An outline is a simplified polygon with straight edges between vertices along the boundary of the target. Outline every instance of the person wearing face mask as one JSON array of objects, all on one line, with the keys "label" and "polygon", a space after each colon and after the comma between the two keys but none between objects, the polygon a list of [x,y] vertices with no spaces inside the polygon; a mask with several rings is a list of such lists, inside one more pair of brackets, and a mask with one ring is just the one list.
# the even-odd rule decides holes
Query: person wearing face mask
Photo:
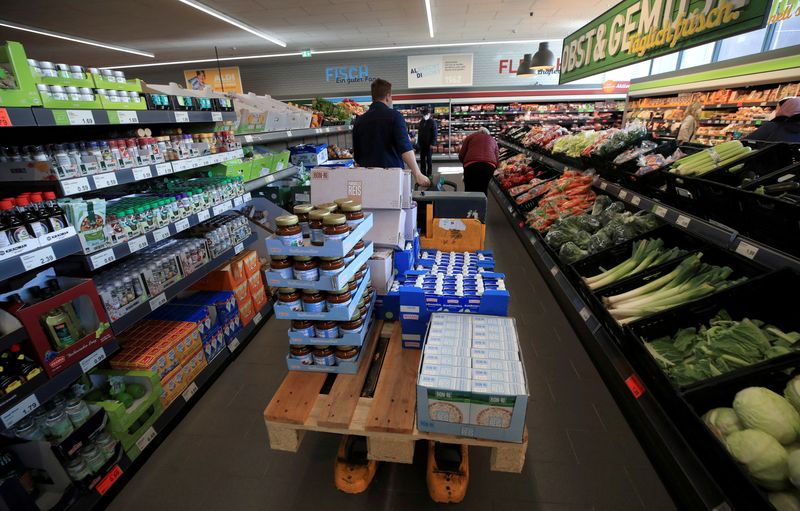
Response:
[{"label": "person wearing face mask", "polygon": [[354,121],[352,134],[354,159],[356,164],[362,167],[401,168],[405,166],[412,171],[417,184],[425,187],[430,186],[430,180],[420,172],[408,133],[407,125],[401,113],[392,108],[391,82],[377,78],[371,85],[371,93],[373,101],[368,110]]},{"label": "person wearing face mask", "polygon": [[429,178],[432,174],[432,158],[433,146],[437,144],[438,130],[437,122],[431,117],[430,110],[426,107],[422,107],[420,111],[422,118],[417,127],[417,143],[419,147],[421,172]]}]

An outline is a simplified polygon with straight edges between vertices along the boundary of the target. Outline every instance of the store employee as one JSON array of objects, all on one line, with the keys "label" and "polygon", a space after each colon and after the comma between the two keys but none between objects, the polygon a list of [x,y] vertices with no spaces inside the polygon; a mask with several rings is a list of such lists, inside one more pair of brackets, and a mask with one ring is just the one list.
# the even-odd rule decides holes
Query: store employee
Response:
[{"label": "store employee", "polygon": [[391,84],[387,81],[382,79],[376,79],[371,85],[372,103],[368,111],[355,120],[353,130],[353,152],[356,165],[364,167],[403,168],[403,163],[411,170],[417,183],[421,186],[430,186],[430,180],[421,173],[417,165],[415,155],[408,134],[408,130],[402,114],[392,108]]}]

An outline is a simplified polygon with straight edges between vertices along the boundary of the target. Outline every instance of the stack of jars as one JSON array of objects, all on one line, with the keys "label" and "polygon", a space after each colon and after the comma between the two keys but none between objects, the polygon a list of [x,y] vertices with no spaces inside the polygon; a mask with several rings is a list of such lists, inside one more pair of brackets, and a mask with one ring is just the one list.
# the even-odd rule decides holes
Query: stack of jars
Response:
[{"label": "stack of jars", "polygon": [[61,442],[87,421],[91,417],[91,412],[86,402],[78,397],[73,397],[70,391],[57,395],[46,404],[15,424],[12,431],[16,437],[27,441],[40,441],[49,440],[54,443]]},{"label": "stack of jars", "polygon": [[70,478],[75,481],[79,481],[84,479],[89,476],[100,474],[105,464],[114,457],[118,441],[115,437],[105,431],[102,431],[92,438],[90,442],[79,450],[77,455],[70,459],[67,463],[65,467]]}]

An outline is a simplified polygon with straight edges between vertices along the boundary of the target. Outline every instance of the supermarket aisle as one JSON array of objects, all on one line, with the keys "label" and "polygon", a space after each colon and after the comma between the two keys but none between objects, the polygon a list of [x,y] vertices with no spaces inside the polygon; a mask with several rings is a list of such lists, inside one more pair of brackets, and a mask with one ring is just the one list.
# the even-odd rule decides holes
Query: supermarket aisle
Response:
[{"label": "supermarket aisle", "polygon": [[[511,314],[517,318],[532,397],[528,409],[529,446],[525,469],[520,475],[489,472],[489,450],[471,449],[471,485],[464,503],[453,509],[476,510],[524,509],[569,511],[670,510],[674,507],[555,301],[494,200],[490,200],[488,247],[494,250],[499,269],[505,273],[511,296]],[[355,497],[338,492],[332,484],[333,462],[338,442],[338,436],[307,433],[298,454],[270,451],[261,414],[285,373],[286,333],[288,322],[272,319],[216,382],[111,504],[112,511],[151,509],[263,510],[276,509],[387,510],[434,509],[425,486],[425,447],[419,442],[414,465],[382,464],[369,491]]]}]

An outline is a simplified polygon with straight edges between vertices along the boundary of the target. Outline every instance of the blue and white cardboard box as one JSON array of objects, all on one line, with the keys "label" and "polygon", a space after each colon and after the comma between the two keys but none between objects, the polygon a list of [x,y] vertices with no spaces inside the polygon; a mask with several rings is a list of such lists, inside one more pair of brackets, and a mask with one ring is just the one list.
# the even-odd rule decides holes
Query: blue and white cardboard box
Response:
[{"label": "blue and white cardboard box", "polygon": [[310,144],[300,145],[290,148],[290,158],[292,163],[296,165],[303,164],[307,166],[316,166],[324,163],[328,161],[327,144],[323,143],[321,144]]}]

